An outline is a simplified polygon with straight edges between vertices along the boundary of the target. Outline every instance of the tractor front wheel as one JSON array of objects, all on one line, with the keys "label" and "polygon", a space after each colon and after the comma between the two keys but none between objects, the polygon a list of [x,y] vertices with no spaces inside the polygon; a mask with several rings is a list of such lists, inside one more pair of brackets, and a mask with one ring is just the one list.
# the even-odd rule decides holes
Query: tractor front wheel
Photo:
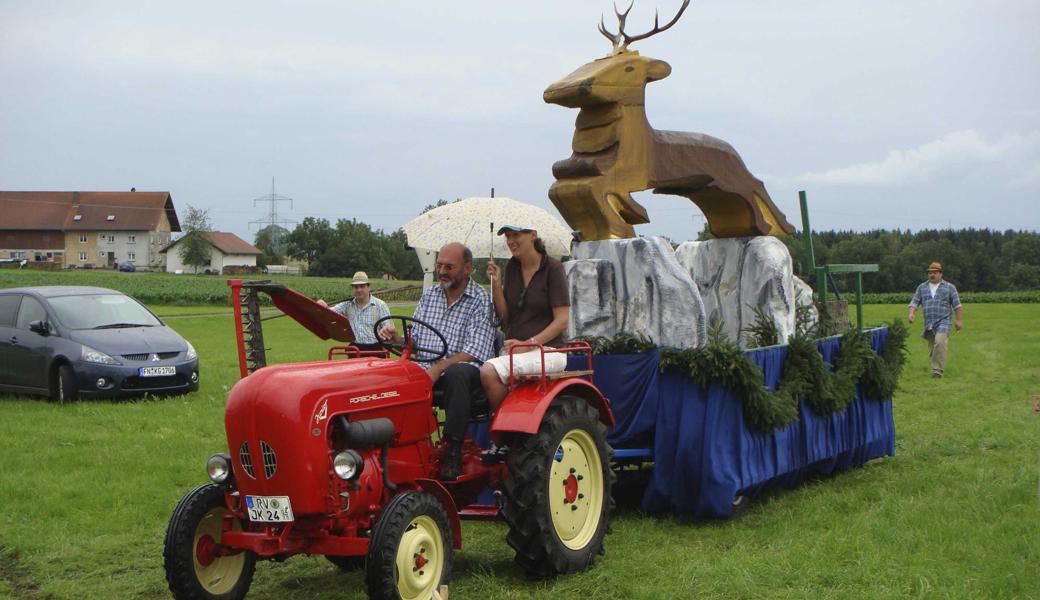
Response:
[{"label": "tractor front wheel", "polygon": [[[245,596],[250,586],[255,568],[256,555],[248,551],[230,551],[220,545],[225,519],[230,513],[225,504],[223,487],[215,484],[206,484],[193,489],[178,502],[168,525],[164,543],[164,564],[169,588],[177,600],[239,600]],[[234,519],[232,529],[242,530],[242,523]]]},{"label": "tractor front wheel", "polygon": [[501,513],[510,528],[506,541],[516,552],[516,562],[530,575],[543,577],[586,570],[593,562],[596,555],[603,553],[603,539],[608,529],[609,517],[614,505],[611,490],[615,475],[610,467],[611,450],[606,442],[606,431],[595,408],[580,397],[561,396],[554,400],[544,417],[538,433],[529,437],[510,453],[508,460],[509,476],[503,487],[505,500]]},{"label": "tractor front wheel", "polygon": [[408,491],[393,497],[380,514],[371,537],[367,562],[367,584],[369,597],[375,599],[426,600],[433,597],[434,591],[449,579],[453,557],[452,533],[444,506],[432,495],[426,492]]}]

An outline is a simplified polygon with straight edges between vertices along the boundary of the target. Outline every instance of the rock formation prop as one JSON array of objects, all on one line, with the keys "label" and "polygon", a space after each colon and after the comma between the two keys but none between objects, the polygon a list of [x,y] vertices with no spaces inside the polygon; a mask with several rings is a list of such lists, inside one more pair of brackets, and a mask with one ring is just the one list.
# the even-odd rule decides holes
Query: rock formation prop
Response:
[{"label": "rock formation prop", "polygon": [[573,337],[613,337],[621,333],[646,336],[658,345],[679,348],[698,347],[705,344],[707,333],[704,309],[699,290],[687,271],[677,260],[670,244],[664,238],[635,238],[620,240],[603,240],[578,243],[573,249],[573,259],[565,264],[571,295],[571,314],[569,334]]},{"label": "rock formation prop", "polygon": [[676,258],[687,270],[700,291],[709,325],[714,326],[721,323],[725,334],[742,347],[748,346],[745,330],[755,322],[756,311],[760,311],[772,319],[776,327],[779,344],[785,344],[795,332],[796,324],[795,287],[791,256],[783,242],[774,237],[759,236],[748,238],[730,238],[685,242],[676,249]]},{"label": "rock formation prop", "polygon": [[721,324],[726,336],[744,348],[749,346],[745,329],[754,324],[758,310],[771,318],[776,326],[779,343],[786,344],[797,329],[796,308],[800,303],[812,307],[812,290],[793,274],[792,259],[785,245],[775,237],[758,236],[683,243],[674,251],[664,238],[641,238],[584,242],[575,245],[572,260],[564,264],[571,294],[571,315],[568,333],[569,337],[614,337],[620,334],[647,337],[657,345],[678,348],[700,347],[705,344],[708,327]]}]

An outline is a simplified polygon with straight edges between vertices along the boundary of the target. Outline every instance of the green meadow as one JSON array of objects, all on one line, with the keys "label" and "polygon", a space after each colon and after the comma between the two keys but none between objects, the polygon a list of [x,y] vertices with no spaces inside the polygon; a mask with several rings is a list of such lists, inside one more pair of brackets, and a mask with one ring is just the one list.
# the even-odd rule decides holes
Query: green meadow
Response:
[{"label": "green meadow", "polygon": [[[1040,394],[1040,304],[967,304],[964,330],[953,335],[946,378],[931,380],[917,324],[908,342],[909,358],[894,403],[898,453],[852,471],[761,496],[739,517],[725,521],[704,521],[668,515],[647,515],[630,506],[617,510],[604,554],[588,572],[544,581],[527,579],[513,561],[501,522],[466,522],[450,585],[451,599],[516,598],[1040,598],[1039,415],[1032,410],[1033,397]],[[225,450],[222,413],[225,397],[238,375],[231,315],[226,306],[158,306],[154,310],[197,347],[201,361],[202,389],[188,396],[147,400],[79,402],[61,406],[36,398],[0,396],[0,598],[23,600],[62,599],[152,599],[169,597],[162,567],[162,538],[173,506],[186,491],[205,480],[205,461],[212,453]],[[365,597],[363,574],[341,572],[319,557],[294,557],[282,563],[259,563],[250,599],[345,599]],[[264,322],[270,362],[321,360],[329,346],[284,317]],[[865,309],[868,324],[906,317],[902,305],[870,305]]]}]

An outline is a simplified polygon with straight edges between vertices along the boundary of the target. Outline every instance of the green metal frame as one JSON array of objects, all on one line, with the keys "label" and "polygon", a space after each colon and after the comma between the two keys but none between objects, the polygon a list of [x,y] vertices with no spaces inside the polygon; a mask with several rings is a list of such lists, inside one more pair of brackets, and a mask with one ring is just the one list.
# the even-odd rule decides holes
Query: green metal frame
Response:
[{"label": "green metal frame", "polygon": [[816,266],[805,191],[799,191],[800,208],[803,228],[802,233],[805,247],[804,266],[807,275],[816,277],[817,287],[821,306],[826,311],[827,303],[827,289],[826,282],[828,274],[835,274],[856,273],[856,288],[855,293],[857,321],[857,328],[863,331],[862,273],[879,272],[879,264],[836,264]]}]

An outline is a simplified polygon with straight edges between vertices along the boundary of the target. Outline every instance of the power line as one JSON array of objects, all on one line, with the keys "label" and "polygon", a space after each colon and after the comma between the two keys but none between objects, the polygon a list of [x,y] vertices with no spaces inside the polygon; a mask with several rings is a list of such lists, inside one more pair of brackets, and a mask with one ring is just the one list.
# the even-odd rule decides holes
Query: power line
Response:
[{"label": "power line", "polygon": [[270,227],[271,239],[272,245],[276,247],[280,245],[283,232],[289,230],[285,225],[294,225],[298,222],[279,217],[277,206],[279,202],[289,202],[291,211],[293,204],[293,199],[288,197],[279,195],[275,193],[275,183],[274,178],[272,175],[271,188],[271,193],[253,200],[254,207],[259,203],[266,202],[270,204],[268,215],[263,218],[248,222],[250,226],[256,224],[260,230]]}]

